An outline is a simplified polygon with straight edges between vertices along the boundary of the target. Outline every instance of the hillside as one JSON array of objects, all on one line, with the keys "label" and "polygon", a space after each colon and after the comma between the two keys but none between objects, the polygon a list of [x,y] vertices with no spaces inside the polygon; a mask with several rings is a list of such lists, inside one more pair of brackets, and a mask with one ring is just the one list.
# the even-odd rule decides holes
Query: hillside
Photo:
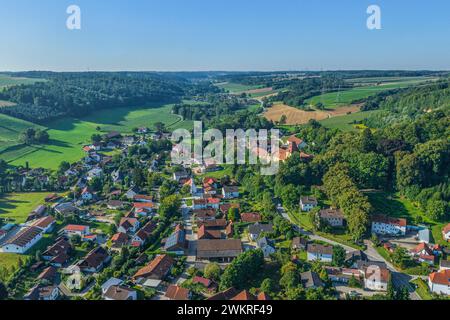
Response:
[{"label": "hillside", "polygon": [[6,115],[0,114],[0,153],[9,147],[14,146],[20,143],[19,138],[20,133],[26,129],[31,127],[43,129],[43,127],[24,120],[19,119],[12,117]]}]

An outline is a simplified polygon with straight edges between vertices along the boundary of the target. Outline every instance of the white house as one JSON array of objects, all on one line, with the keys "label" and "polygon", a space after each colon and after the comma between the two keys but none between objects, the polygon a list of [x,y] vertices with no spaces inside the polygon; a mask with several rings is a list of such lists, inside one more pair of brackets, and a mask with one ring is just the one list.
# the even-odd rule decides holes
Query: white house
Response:
[{"label": "white house", "polygon": [[222,189],[222,194],[225,200],[226,199],[230,199],[239,198],[239,188],[236,186],[224,186]]},{"label": "white house", "polygon": [[333,254],[333,247],[331,246],[315,244],[308,244],[307,249],[307,261],[311,261],[332,262]]},{"label": "white house", "polygon": [[300,206],[302,211],[307,212],[311,211],[313,208],[317,207],[318,203],[316,198],[307,196],[305,196],[300,198]]},{"label": "white house", "polygon": [[276,250],[271,242],[265,237],[261,237],[257,242],[257,248],[261,249],[263,252],[265,258],[269,257],[272,254],[276,252]]},{"label": "white house", "polygon": [[134,290],[128,287],[121,285],[113,285],[108,288],[108,290],[103,294],[103,298],[106,300],[113,301],[120,301],[137,300],[137,292]]},{"label": "white house", "polygon": [[63,233],[67,236],[80,235],[78,236],[83,237],[89,234],[90,233],[90,229],[89,226],[77,225],[68,225],[63,229]]},{"label": "white house", "polygon": [[450,241],[450,223],[448,224],[444,227],[442,232],[443,234],[443,238],[448,241]]},{"label": "white house", "polygon": [[117,232],[128,233],[133,233],[133,234],[139,229],[140,225],[139,220],[138,220],[135,218],[122,218],[120,221],[119,226],[117,230]]},{"label": "white house", "polygon": [[173,175],[173,180],[179,182],[183,179],[187,179],[189,176],[187,172],[183,171],[178,171],[180,172],[174,172]]},{"label": "white house", "polygon": [[375,265],[373,266],[368,266],[364,271],[364,284],[365,288],[369,290],[380,291],[387,291],[388,284],[390,276],[390,272],[387,268],[383,268]]},{"label": "white house", "polygon": [[43,236],[43,230],[37,227],[26,227],[22,229],[15,235],[4,244],[1,250],[6,253],[14,253],[23,254],[36,244]]},{"label": "white house", "polygon": [[344,216],[342,212],[338,209],[334,209],[330,208],[328,209],[320,210],[319,215],[320,219],[327,222],[331,227],[342,227],[344,224]]},{"label": "white house", "polygon": [[87,201],[89,201],[93,199],[93,194],[90,189],[89,187],[85,187],[82,192],[81,195],[82,200],[86,202]]},{"label": "white house", "polygon": [[98,178],[102,176],[103,172],[104,171],[100,168],[96,167],[87,172],[87,180],[90,181],[94,179],[94,178]]},{"label": "white house", "polygon": [[42,218],[41,218],[32,222],[31,226],[34,227],[40,228],[43,232],[43,233],[47,233],[52,231],[56,223],[56,220],[51,216],[47,216]]},{"label": "white house", "polygon": [[37,285],[31,289],[24,297],[24,300],[36,300],[51,301],[56,300],[59,296],[59,290],[57,286],[43,286]]},{"label": "white house", "polygon": [[450,270],[446,269],[438,272],[431,273],[429,276],[428,283],[430,290],[431,291],[438,294],[450,295]]},{"label": "white house", "polygon": [[383,215],[375,215],[372,220],[372,233],[385,235],[400,236],[404,236],[406,233],[407,222],[406,219],[398,218],[394,218]]}]

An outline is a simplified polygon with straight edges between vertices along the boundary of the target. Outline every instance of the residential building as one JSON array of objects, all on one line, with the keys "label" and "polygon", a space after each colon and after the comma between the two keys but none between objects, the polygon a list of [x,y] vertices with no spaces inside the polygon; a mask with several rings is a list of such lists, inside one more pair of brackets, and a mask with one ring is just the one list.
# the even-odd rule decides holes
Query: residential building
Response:
[{"label": "residential building", "polygon": [[44,233],[48,233],[52,231],[56,223],[56,220],[51,216],[48,216],[41,218],[32,222],[31,225],[32,227],[36,227],[41,229],[43,232]]},{"label": "residential building", "polygon": [[167,289],[167,290],[164,296],[170,300],[181,301],[186,300],[190,300],[191,294],[189,290],[176,285],[170,285]]},{"label": "residential building", "polygon": [[344,224],[344,216],[340,210],[338,209],[334,209],[330,208],[328,209],[320,210],[318,214],[321,220],[326,222],[326,223],[332,227],[342,227]]},{"label": "residential building", "polygon": [[142,284],[148,279],[157,280],[163,280],[170,272],[174,264],[175,260],[169,255],[164,254],[157,256],[146,266],[137,271],[135,275],[133,276],[133,280],[135,283]]},{"label": "residential building", "polygon": [[89,226],[81,225],[67,225],[67,226],[63,228],[63,232],[66,236],[70,237],[76,235],[77,235],[83,238],[84,237],[89,234],[90,234],[90,230]]},{"label": "residential building", "polygon": [[276,252],[275,246],[274,245],[272,241],[270,241],[267,237],[263,237],[257,240],[257,248],[261,249],[265,258],[271,257],[270,256],[270,255]]},{"label": "residential building", "polygon": [[261,214],[257,213],[242,213],[241,216],[241,221],[247,223],[252,223],[261,222],[262,220]]},{"label": "residential building", "polygon": [[376,291],[387,291],[388,283],[391,276],[390,271],[385,267],[381,267],[375,264],[369,263],[369,265],[365,267],[361,270],[363,272],[364,280],[364,285],[366,289]]},{"label": "residential building", "polygon": [[448,224],[444,227],[442,231],[443,237],[443,238],[449,242],[450,242],[450,223]]},{"label": "residential building", "polygon": [[239,198],[239,188],[236,186],[224,186],[222,189],[222,194],[225,200],[226,199],[232,199]]},{"label": "residential building", "polygon": [[186,235],[185,230],[181,227],[179,226],[174,233],[173,233],[167,238],[165,243],[164,245],[164,249],[165,251],[174,253],[180,255],[184,254],[184,250],[186,249],[187,244],[186,239]]},{"label": "residential building", "polygon": [[449,269],[445,269],[437,272],[434,272],[429,275],[428,284],[431,292],[433,292],[437,294],[450,295],[450,271]]},{"label": "residential building", "polygon": [[50,301],[57,300],[59,296],[59,290],[57,286],[56,285],[46,286],[36,285],[24,296],[24,300],[37,300]]},{"label": "residential building", "polygon": [[308,271],[300,274],[301,283],[305,289],[316,289],[324,286],[324,285],[318,274],[316,272]]},{"label": "residential building", "polygon": [[121,218],[117,231],[120,232],[125,233],[129,233],[133,234],[139,229],[140,225],[139,220],[135,218],[129,218],[123,217],[125,218]]},{"label": "residential building", "polygon": [[294,237],[292,240],[291,248],[294,250],[306,250],[307,244],[308,244],[308,240],[306,238],[298,237]]},{"label": "residential building", "polygon": [[300,198],[300,206],[302,211],[307,212],[311,211],[313,208],[317,207],[318,203],[317,199],[313,197],[308,196],[304,196]]},{"label": "residential building", "polygon": [[77,264],[81,271],[89,273],[96,273],[100,271],[109,262],[111,258],[108,253],[107,250],[102,247],[97,247],[91,251]]},{"label": "residential building", "polygon": [[372,218],[372,233],[384,235],[399,236],[404,236],[406,233],[407,222],[406,219],[389,217],[384,215],[377,215]]},{"label": "residential building", "polygon": [[215,239],[211,240],[197,240],[197,258],[200,260],[213,260],[221,262],[229,262],[235,258],[243,252],[241,240],[237,239]]},{"label": "residential building", "polygon": [[250,226],[249,227],[249,236],[252,241],[254,241],[258,239],[262,233],[271,233],[274,231],[272,223],[264,224],[256,223]]},{"label": "residential building", "polygon": [[134,290],[128,287],[121,285],[111,285],[103,295],[104,300],[118,301],[137,300],[137,292]]},{"label": "residential building", "polygon": [[332,246],[316,244],[308,244],[307,247],[307,261],[311,261],[332,262],[333,252],[333,248]]}]

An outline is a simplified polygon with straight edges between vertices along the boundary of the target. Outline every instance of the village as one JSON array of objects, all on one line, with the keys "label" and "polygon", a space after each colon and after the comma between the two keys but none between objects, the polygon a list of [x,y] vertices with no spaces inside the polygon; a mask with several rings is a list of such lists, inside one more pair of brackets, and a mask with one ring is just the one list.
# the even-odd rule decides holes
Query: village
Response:
[{"label": "village", "polygon": [[[387,293],[395,286],[398,295],[419,299],[410,281],[418,279],[426,283],[430,292],[437,295],[449,295],[450,263],[446,258],[450,253],[448,247],[430,243],[430,229],[409,224],[406,219],[390,217],[381,213],[372,217],[370,222],[372,238],[364,241],[364,247],[359,249],[326,236],[327,231],[344,228],[347,222],[340,208],[320,206],[315,195],[305,194],[298,199],[299,216],[311,216],[322,233],[318,234],[299,225],[280,203],[275,203],[275,216],[255,210],[238,180],[220,174],[225,168],[213,163],[189,163],[181,166],[171,163],[169,155],[172,147],[169,134],[161,132],[152,133],[146,128],[138,128],[133,135],[123,135],[118,132],[110,132],[83,147],[85,158],[64,168],[57,180],[58,191],[47,195],[44,203],[31,212],[24,224],[5,223],[0,230],[0,252],[20,255],[33,254],[14,275],[12,293],[26,300],[82,299],[93,300],[272,300],[277,290],[271,279],[275,262],[283,261],[281,285],[288,293],[291,277],[300,283],[303,295],[339,299],[364,298]],[[265,286],[226,286],[222,278],[235,261],[245,264],[245,259],[258,261],[264,268]],[[296,153],[304,161],[310,161],[314,156],[302,151],[308,143],[294,135],[282,137],[278,161],[284,161]],[[408,259],[430,271],[427,275],[410,276],[403,273],[381,252],[400,252]],[[44,184],[49,179],[43,169],[25,169],[14,185],[26,189],[29,177]],[[450,223],[441,230],[444,239],[450,242]],[[131,161],[129,155],[141,155],[138,162]],[[236,283],[237,279],[231,279],[228,283]]]}]

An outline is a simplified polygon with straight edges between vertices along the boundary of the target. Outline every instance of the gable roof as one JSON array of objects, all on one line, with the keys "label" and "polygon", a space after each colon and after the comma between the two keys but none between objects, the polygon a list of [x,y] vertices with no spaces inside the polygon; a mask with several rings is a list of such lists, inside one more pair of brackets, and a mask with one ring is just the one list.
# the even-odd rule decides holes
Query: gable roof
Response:
[{"label": "gable roof", "polygon": [[97,247],[88,253],[85,258],[81,261],[80,261],[79,265],[84,268],[92,268],[96,269],[102,265],[109,256],[108,252],[102,247]]},{"label": "gable roof", "polygon": [[5,243],[6,245],[10,244],[22,247],[26,246],[26,245],[40,234],[42,233],[42,229],[35,227],[25,227]]},{"label": "gable roof", "polygon": [[257,235],[263,232],[269,232],[267,233],[273,232],[273,225],[272,223],[264,224],[256,223],[250,226],[249,227],[249,232],[252,234],[257,234]]},{"label": "gable roof", "polygon": [[172,300],[189,300],[189,290],[185,288],[180,287],[176,285],[170,285],[167,290],[165,294],[166,297]]},{"label": "gable roof", "polygon": [[150,277],[151,276],[160,280],[162,280],[168,272],[174,263],[174,259],[169,255],[163,254],[164,255],[159,255],[155,258],[146,266],[137,271],[137,272],[133,277],[134,279]]},{"label": "gable roof", "polygon": [[379,214],[372,217],[372,221],[374,222],[388,224],[395,225],[403,227],[406,227],[407,223],[407,220],[403,218],[397,218],[391,217],[384,215]]},{"label": "gable roof", "polygon": [[104,295],[107,298],[114,300],[128,300],[128,299],[130,295],[136,291],[128,287],[121,285],[111,285],[107,290]]},{"label": "gable roof", "polygon": [[322,287],[323,285],[323,283],[319,276],[316,272],[308,271],[300,274],[301,281],[303,285],[305,288],[318,287]]},{"label": "gable roof", "polygon": [[45,229],[47,228],[54,223],[55,223],[56,220],[51,216],[47,216],[34,221],[31,225],[31,226],[36,227],[43,229]]},{"label": "gable roof", "polygon": [[262,218],[261,219],[261,214],[254,212],[251,212],[247,213],[242,213],[241,216],[241,220],[244,222],[260,222]]},{"label": "gable roof", "polygon": [[448,270],[444,270],[437,272],[431,273],[429,276],[430,281],[435,284],[447,285],[448,287],[450,284],[450,269],[446,269]]},{"label": "gable roof", "polygon": [[307,247],[307,252],[315,254],[317,253],[331,255],[333,254],[333,248],[332,246],[316,244],[308,244]]}]

